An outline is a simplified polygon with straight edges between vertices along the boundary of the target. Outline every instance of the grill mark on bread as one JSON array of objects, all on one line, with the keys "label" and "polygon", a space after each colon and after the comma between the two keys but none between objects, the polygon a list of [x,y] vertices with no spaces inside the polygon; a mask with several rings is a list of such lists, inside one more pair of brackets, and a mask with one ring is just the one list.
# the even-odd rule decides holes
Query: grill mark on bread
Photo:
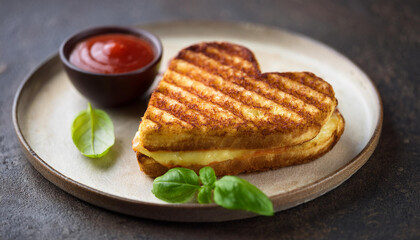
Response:
[{"label": "grill mark on bread", "polygon": [[186,122],[195,127],[202,125],[212,124],[208,120],[207,122],[207,118],[196,111],[189,109],[186,105],[179,103],[179,101],[172,99],[165,95],[159,92],[155,92],[154,97],[149,104],[161,110],[165,111],[169,113],[180,120]]},{"label": "grill mark on bread", "polygon": [[[328,96],[320,92],[316,91],[309,87],[301,84],[295,81],[289,81],[290,79],[280,73],[266,73],[262,75],[262,81],[266,82],[270,87],[280,89],[294,96],[303,100],[303,101],[312,105],[323,111],[328,111],[328,112],[332,111],[330,108],[336,105],[331,103],[335,102]],[[310,89],[311,91],[307,91]]]},{"label": "grill mark on bread", "polygon": [[215,60],[221,64],[225,66],[228,66],[239,71],[251,76],[260,74],[259,70],[255,69],[256,66],[247,60],[239,56],[234,55],[230,55],[230,54],[225,52],[219,48],[211,46],[208,46],[201,51],[196,53],[200,53],[203,54],[208,57]]},{"label": "grill mark on bread", "polygon": [[[257,79],[249,77],[246,73],[233,69],[232,66],[224,65],[216,60],[211,58],[200,52],[183,51],[183,52],[179,54],[178,58],[186,61],[197,66],[206,70],[206,71],[219,76],[227,80],[235,83],[242,86],[246,81],[251,82],[256,82],[261,81],[265,82],[263,77],[262,81],[258,75]],[[320,97],[323,101],[324,97],[322,95],[326,96],[329,100],[334,94],[332,88],[330,87],[331,96],[324,95],[324,93],[305,85],[298,81],[297,82],[298,77],[294,75],[307,74],[303,73],[266,73],[259,76],[264,76],[268,74],[273,75],[278,75],[277,81],[278,80],[289,82],[286,87],[286,84],[282,84],[281,87],[276,87],[279,91],[283,91],[287,93],[292,93],[302,88],[306,91],[298,91],[301,93],[298,96],[294,95],[295,97],[300,98],[307,103],[307,104],[312,105],[318,108],[319,105],[314,105],[314,103],[317,103],[316,98],[311,97],[305,94],[314,95],[321,95]],[[289,76],[293,76],[294,80],[290,79]],[[316,78],[322,80],[322,83],[326,83],[321,78]],[[305,79],[305,76],[300,78]],[[309,101],[305,101],[307,98]],[[304,96],[303,99],[300,97]]]},{"label": "grill mark on bread", "polygon": [[[234,67],[232,61],[240,62],[243,57],[234,55],[237,59],[233,58],[222,60],[225,53],[220,53],[218,48],[213,46],[213,44],[208,44],[203,46],[199,44],[199,47],[195,46],[185,49],[179,53],[176,59],[172,60],[168,72],[171,70],[186,77],[191,81],[198,82],[220,92],[226,97],[236,100],[242,106],[236,106],[232,108],[230,104],[217,102],[214,97],[206,96],[201,90],[200,98],[222,107],[237,116],[246,121],[251,121],[255,126],[267,128],[267,123],[274,126],[264,130],[284,130],[288,128],[294,128],[307,127],[311,125],[318,126],[322,125],[327,115],[331,113],[331,107],[329,107],[331,99],[323,93],[315,89],[324,88],[323,84],[319,84],[314,80],[306,80],[307,74],[311,77],[316,75],[305,73],[289,73],[283,76],[276,73],[270,73],[277,76],[273,78],[278,79],[282,83],[272,83],[273,77],[266,74],[260,74],[256,71],[259,75],[252,79],[247,73],[240,69]],[[197,96],[198,91],[192,92],[194,83],[188,89],[181,88]],[[246,71],[252,71],[252,64],[247,64]],[[267,100],[277,105],[273,109],[273,104],[266,104]],[[309,84],[311,81],[311,86],[302,85],[302,81]],[[259,85],[265,84],[269,90],[264,91],[265,88]],[[164,79],[171,79],[170,72]],[[260,76],[268,76],[261,81]],[[192,64],[184,67],[185,63]],[[296,76],[304,79],[300,81]],[[282,123],[280,128],[278,122]],[[180,87],[178,83],[174,85]],[[268,79],[271,81],[263,81]]]},{"label": "grill mark on bread", "polygon": [[310,72],[300,72],[296,73],[287,72],[283,73],[279,73],[279,75],[283,76],[293,81],[297,82],[301,84],[309,87],[316,91],[321,93],[325,95],[330,98],[334,97],[334,91],[332,87],[326,82],[322,79],[318,77],[314,74]]},{"label": "grill mark on bread", "polygon": [[243,123],[244,121],[232,113],[214,104],[204,100],[193,94],[177,86],[162,80],[160,87],[156,91],[170,98],[175,100],[181,104],[185,105],[186,107],[200,114],[208,119],[207,123],[211,125],[215,125],[220,124],[224,126],[228,126]]},{"label": "grill mark on bread", "polygon": [[[271,118],[261,119],[256,119],[254,114],[258,114],[258,109],[254,109],[247,105],[245,105],[230,96],[224,94],[217,89],[206,85],[199,81],[192,79],[189,77],[168,69],[167,74],[167,78],[164,78],[163,80],[183,89],[205,100],[215,104],[241,118],[245,124],[241,125],[242,130],[250,128],[248,127],[256,126],[262,134],[267,134],[273,130],[283,132],[290,131],[293,127],[297,129],[304,126],[304,124],[287,121],[283,118],[275,116]],[[203,87],[204,92],[196,88]],[[280,120],[283,124],[277,124]],[[195,83],[195,87],[191,86]],[[224,103],[220,101],[224,99]],[[244,107],[248,111],[243,110]],[[190,85],[185,83],[190,82]]]},{"label": "grill mark on bread", "polygon": [[315,118],[321,112],[318,108],[310,104],[306,103],[300,99],[294,96],[283,91],[277,91],[269,87],[268,85],[261,81],[253,81],[255,82],[246,81],[249,79],[244,79],[242,85],[247,89],[251,91],[255,92],[276,103],[296,113],[305,118]]},{"label": "grill mark on bread", "polygon": [[[151,114],[148,114],[144,116],[144,120],[145,119],[151,122],[157,126],[157,129],[159,129],[163,126],[158,122],[154,121],[150,115]],[[140,121],[143,122],[145,121]]]},{"label": "grill mark on bread", "polygon": [[224,105],[216,101],[213,101],[209,96],[202,94],[198,92],[192,88],[179,85],[178,85],[173,81],[166,81],[166,83],[173,85],[183,90],[184,91],[189,93],[206,102],[214,105],[217,106],[222,109],[233,115],[243,123],[249,123],[250,121],[248,120],[239,112],[226,107],[226,105]]},{"label": "grill mark on bread", "polygon": [[217,75],[208,72],[204,69],[192,64],[178,60],[176,61],[175,67],[170,69],[195,80],[196,80],[208,86],[212,87],[233,98],[245,105],[252,107],[259,111],[259,115],[265,115],[265,119],[269,119],[280,118],[280,120],[298,122],[304,121],[304,119],[296,113],[262,96],[254,92],[247,90],[241,86],[224,80],[224,79]]},{"label": "grill mark on bread", "polygon": [[[221,108],[231,113],[242,120],[245,123],[252,123],[239,109],[232,107],[235,103],[239,102],[229,96],[227,96],[217,90],[205,85],[201,82],[197,82],[187,76],[185,76],[174,71],[167,70],[167,77],[162,80],[180,88],[200,98],[213,104],[217,105]],[[197,87],[192,87],[192,84],[188,86],[185,81],[184,83],[180,78],[184,78],[191,82],[195,82],[204,86],[211,89],[208,93],[204,93],[198,90]],[[229,103],[220,102],[219,99],[222,99]]]},{"label": "grill mark on bread", "polygon": [[[248,78],[247,80],[256,82],[261,79],[256,75],[257,79],[251,78],[244,72],[240,70],[236,70],[230,65],[226,65],[221,62],[206,55],[206,52],[195,52],[184,50],[179,54],[177,58],[181,59],[203,68],[209,72],[216,74],[227,80],[235,82],[235,80],[238,85],[242,85],[244,78]],[[301,93],[306,93],[313,95],[321,94],[326,96],[329,100],[334,96],[334,92],[331,86],[323,80],[312,73],[304,72],[289,72],[285,73],[268,73],[262,74],[263,76],[267,74],[278,75],[283,78],[294,82],[295,83],[288,84],[295,88],[297,86],[307,89]],[[276,88],[280,91],[284,90],[281,88]],[[308,102],[308,103],[312,105],[312,102]],[[283,88],[288,88],[283,85]],[[221,65],[223,69],[220,68]]]},{"label": "grill mark on bread", "polygon": [[172,114],[152,105],[149,105],[151,113],[147,115],[147,119],[157,124],[158,124],[159,128],[162,127],[162,123],[168,124],[176,124],[183,128],[191,128],[192,124],[191,124],[180,119],[172,115]]},{"label": "grill mark on bread", "polygon": [[304,121],[306,121],[294,112],[283,109],[282,106],[273,106],[269,104],[270,100],[264,99],[259,99],[262,97],[239,86],[235,85],[235,87],[229,86],[231,83],[223,81],[219,76],[215,76],[204,71],[200,68],[190,64],[185,67],[190,71],[184,71],[182,67],[185,63],[178,60],[175,64],[170,66],[170,70],[187,77],[189,80],[199,82],[220,92],[229,97],[234,99],[240,103],[242,107],[246,106],[250,110],[246,111],[251,113],[252,117],[247,117],[247,119],[252,120],[255,125],[263,126],[267,123],[271,123],[281,121],[286,126],[295,125]]},{"label": "grill mark on bread", "polygon": [[[238,71],[233,71],[226,79],[233,83],[238,85],[250,91],[260,95],[302,116],[306,118],[319,118],[320,113],[320,109],[313,105],[305,102],[297,97],[285,92],[278,88],[276,93],[267,83],[258,80],[254,78],[250,78],[249,75],[244,72],[243,69],[232,67],[237,64],[226,61],[220,55],[216,54],[219,49],[210,47],[205,49],[205,52],[197,53],[195,54],[202,54],[211,59],[217,62],[222,65],[226,68],[233,68]],[[201,65],[202,61],[198,61],[199,63],[197,64],[194,58],[189,57],[187,52],[186,54],[180,55],[185,60],[197,66],[197,65]],[[220,76],[220,72],[228,73],[230,72],[225,70],[227,69],[219,70],[221,68],[216,68],[215,72]],[[207,49],[213,49],[211,54],[208,53]],[[310,74],[311,77],[316,75]],[[293,76],[295,74],[289,74]],[[191,59],[193,61],[188,61]],[[323,81],[323,83],[328,84]]]},{"label": "grill mark on bread", "polygon": [[[249,77],[250,76],[242,72],[234,69],[230,66],[224,65],[216,60],[209,57],[201,53],[195,53],[186,51],[184,54],[180,54],[179,58],[193,65],[203,71],[228,81],[224,81],[225,85],[230,84],[231,83],[252,93],[259,98],[261,97],[278,105],[282,108],[284,112],[288,112],[289,116],[296,114],[302,116],[302,119],[308,119],[308,122],[313,120],[313,118],[319,118],[319,110],[316,106],[309,104],[295,96],[283,91],[278,88],[276,93],[265,91],[263,89],[269,87],[267,83],[265,87],[257,86],[265,83]],[[252,102],[246,102],[246,104],[251,105],[258,108],[262,106],[256,106],[255,103],[259,103],[264,101],[255,100],[255,96]],[[295,120],[296,123],[296,116],[292,116]]]},{"label": "grill mark on bread", "polygon": [[[224,53],[228,56],[232,56],[240,58],[252,64],[253,68],[253,69],[249,68],[249,73],[258,74],[260,73],[260,70],[258,62],[255,57],[253,53],[253,52],[248,49],[241,46],[228,43],[224,42],[210,42],[206,43],[201,43],[193,45],[185,49],[185,50],[189,50],[195,52],[202,52],[207,50],[205,49],[211,48],[215,49]],[[180,56],[178,55],[177,59]]]}]

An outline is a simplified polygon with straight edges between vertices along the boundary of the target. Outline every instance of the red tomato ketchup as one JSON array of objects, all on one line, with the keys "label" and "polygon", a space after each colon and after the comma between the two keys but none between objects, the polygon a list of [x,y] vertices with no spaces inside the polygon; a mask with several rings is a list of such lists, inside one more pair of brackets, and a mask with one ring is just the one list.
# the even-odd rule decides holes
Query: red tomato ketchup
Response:
[{"label": "red tomato ketchup", "polygon": [[70,62],[74,65],[84,70],[97,73],[112,74],[124,73],[136,70],[146,65],[152,61],[154,57],[154,53],[152,48],[148,42],[136,36],[127,34],[104,34],[91,37],[77,44],[70,56]]}]

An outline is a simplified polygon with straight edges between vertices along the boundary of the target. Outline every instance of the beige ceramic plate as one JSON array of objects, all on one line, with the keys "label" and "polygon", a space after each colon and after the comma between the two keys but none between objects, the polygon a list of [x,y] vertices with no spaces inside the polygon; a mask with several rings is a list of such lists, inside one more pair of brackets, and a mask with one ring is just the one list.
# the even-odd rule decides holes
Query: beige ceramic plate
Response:
[{"label": "beige ceramic plate", "polygon": [[[72,121],[78,112],[86,108],[87,102],[74,88],[64,72],[58,57],[54,56],[38,67],[26,80],[16,94],[13,112],[16,131],[31,164],[46,178],[65,191],[92,204],[115,211],[131,215],[148,218],[173,221],[223,221],[250,217],[255,215],[247,212],[227,210],[214,205],[184,204],[167,204],[155,198],[151,192],[152,180],[140,172],[135,155],[131,148],[131,141],[138,127],[139,121],[147,105],[146,101],[120,109],[106,109],[115,124],[116,142],[110,153],[101,159],[90,159],[82,156],[72,143],[70,129]],[[307,164],[254,174],[244,174],[239,176],[256,185],[272,199],[276,211],[283,210],[311,200],[335,188],[358,170],[368,159],[377,145],[382,125],[382,108],[379,95],[371,81],[361,70],[345,57],[328,47],[309,38],[282,30],[247,24],[203,22],[177,22],[153,24],[142,26],[160,37],[164,46],[164,53],[161,72],[165,71],[168,61],[181,49],[191,44],[203,41],[229,41],[247,46],[255,53],[263,71],[312,71],[333,85],[339,102],[338,106],[346,121],[346,126],[343,136],[333,150],[319,159]]]}]

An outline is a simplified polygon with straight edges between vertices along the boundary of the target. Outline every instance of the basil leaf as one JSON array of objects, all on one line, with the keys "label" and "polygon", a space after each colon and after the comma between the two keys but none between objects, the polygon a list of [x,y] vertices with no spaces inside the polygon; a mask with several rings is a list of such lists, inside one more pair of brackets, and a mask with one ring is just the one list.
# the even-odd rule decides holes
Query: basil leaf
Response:
[{"label": "basil leaf", "polygon": [[216,177],[215,172],[212,167],[203,167],[205,168],[201,168],[199,172],[199,176],[202,184],[208,186],[213,186],[216,181]]},{"label": "basil leaf", "polygon": [[197,199],[200,204],[207,204],[212,202],[212,198],[211,200],[212,194],[212,187],[208,186],[202,186],[199,190],[199,191]]},{"label": "basil leaf", "polygon": [[172,203],[182,203],[187,201],[191,199],[197,190],[200,188],[199,181],[197,174],[192,170],[184,168],[173,168],[163,175],[159,177],[154,180],[153,185],[152,193],[158,198],[164,201]]},{"label": "basil leaf", "polygon": [[219,205],[225,208],[232,209],[239,209],[254,212],[262,215],[271,216],[273,215],[273,207],[272,203],[268,197],[256,187],[245,180],[234,176],[225,176],[216,182],[215,186],[214,195],[214,201]]},{"label": "basil leaf", "polygon": [[108,115],[104,111],[97,109],[92,109],[91,105],[89,102],[86,110],[80,112],[73,122],[71,130],[72,134],[72,138],[75,145],[81,153],[85,156],[92,158],[98,158],[104,156],[108,152],[115,142],[114,129],[112,121]]}]

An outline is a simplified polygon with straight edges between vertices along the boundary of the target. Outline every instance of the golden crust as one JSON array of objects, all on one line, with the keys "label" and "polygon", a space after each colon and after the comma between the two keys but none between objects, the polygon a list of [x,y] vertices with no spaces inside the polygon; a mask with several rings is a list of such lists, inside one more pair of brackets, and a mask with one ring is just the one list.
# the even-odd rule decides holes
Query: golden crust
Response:
[{"label": "golden crust", "polygon": [[[217,176],[230,175],[236,175],[240,173],[245,173],[262,171],[299,164],[306,163],[323,155],[333,148],[340,138],[344,130],[344,120],[341,114],[336,110],[332,117],[333,122],[329,122],[331,128],[332,123],[332,130],[321,136],[321,134],[314,139],[300,145],[293,146],[274,149],[261,150],[249,157],[234,159],[208,165],[215,170]],[[169,168],[160,164],[154,160],[138,152],[137,153],[137,157],[140,168],[143,172],[151,177],[157,177],[167,172]],[[187,166],[197,172],[204,166],[202,165]]]},{"label": "golden crust", "polygon": [[169,67],[159,85],[151,97],[148,108],[139,127],[140,135],[145,148],[151,151],[164,150],[178,151],[207,149],[252,148],[267,148],[296,145],[306,142],[315,137],[333,112],[337,104],[332,87],[323,80],[312,73],[305,72],[287,73],[261,73],[256,59],[253,53],[245,47],[225,42],[210,42],[197,44],[182,50],[171,62]]}]

